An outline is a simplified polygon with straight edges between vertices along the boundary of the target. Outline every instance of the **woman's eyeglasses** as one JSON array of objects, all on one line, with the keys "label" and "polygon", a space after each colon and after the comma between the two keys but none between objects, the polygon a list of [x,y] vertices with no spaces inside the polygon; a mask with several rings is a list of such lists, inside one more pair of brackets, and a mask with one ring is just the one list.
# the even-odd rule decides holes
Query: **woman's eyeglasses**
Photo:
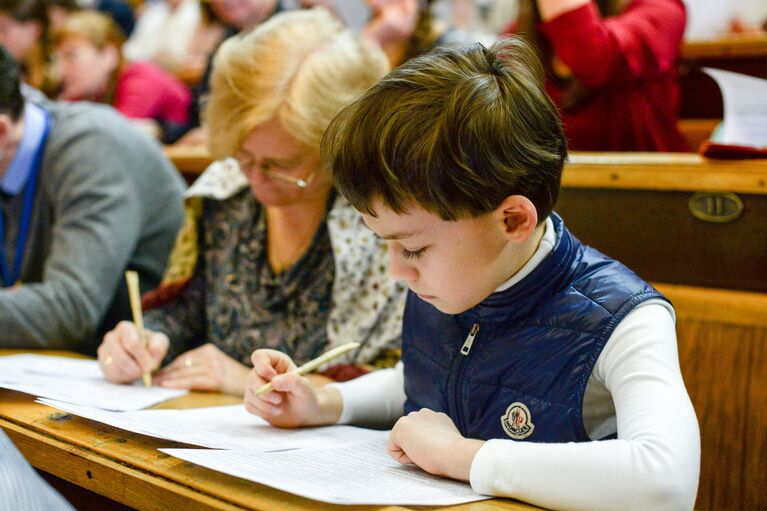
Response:
[{"label": "woman's eyeglasses", "polygon": [[246,173],[255,171],[259,171],[265,175],[268,179],[274,179],[288,183],[303,189],[307,188],[314,180],[316,172],[313,172],[305,178],[298,178],[288,174],[263,169],[252,160],[241,159],[234,157],[233,159],[237,162],[241,170]]}]

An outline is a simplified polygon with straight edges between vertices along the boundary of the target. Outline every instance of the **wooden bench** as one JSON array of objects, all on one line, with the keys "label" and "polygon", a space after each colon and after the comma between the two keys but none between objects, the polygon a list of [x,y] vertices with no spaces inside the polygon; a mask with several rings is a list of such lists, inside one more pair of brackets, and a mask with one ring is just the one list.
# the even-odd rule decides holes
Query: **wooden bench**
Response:
[{"label": "wooden bench", "polygon": [[767,294],[656,284],[657,288],[673,302],[677,313],[677,329],[680,364],[685,382],[697,415],[701,433],[701,471],[696,509],[703,511],[767,509],[767,369]]},{"label": "wooden bench", "polygon": [[[696,509],[711,511],[723,509],[767,509],[767,320],[767,235],[767,164],[763,161],[715,161],[694,154],[626,153],[574,153],[565,171],[557,210],[578,238],[623,262],[651,282],[674,303],[677,313],[680,366],[701,427],[702,453],[701,475]],[[700,220],[691,211],[691,207],[711,208],[712,218],[727,212],[721,201],[731,201],[734,195],[744,206],[739,218],[723,223]]]},{"label": "wooden bench", "polygon": [[[626,264],[646,280],[692,286],[767,292],[767,236],[761,234],[767,231],[767,165],[764,160],[719,161],[706,159],[696,154],[631,153],[573,153],[563,175],[560,197],[556,209],[562,215],[570,229],[582,240]],[[730,212],[734,217],[725,222]]]}]

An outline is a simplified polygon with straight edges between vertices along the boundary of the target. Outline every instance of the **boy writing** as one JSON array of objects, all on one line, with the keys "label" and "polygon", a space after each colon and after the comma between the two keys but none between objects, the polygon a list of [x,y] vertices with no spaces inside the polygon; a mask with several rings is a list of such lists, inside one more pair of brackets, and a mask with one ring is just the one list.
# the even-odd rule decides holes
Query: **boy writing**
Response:
[{"label": "boy writing", "polygon": [[[554,509],[691,509],[695,501],[700,453],[698,426],[678,368],[673,308],[661,295],[623,265],[580,243],[553,211],[567,149],[558,114],[542,88],[540,67],[531,50],[522,41],[509,39],[488,50],[480,46],[431,53],[399,67],[341,113],[328,128],[323,141],[323,158],[341,193],[361,212],[368,227],[390,243],[391,275],[410,286],[403,327],[403,359],[398,368],[377,372],[344,384],[314,390],[305,378],[287,373],[296,367],[288,357],[276,351],[256,350],[246,398],[247,409],[281,428],[346,422],[392,428],[389,453],[402,463],[413,463],[432,473],[470,482],[477,493],[511,497]],[[275,391],[258,396],[256,390],[270,380]]]}]

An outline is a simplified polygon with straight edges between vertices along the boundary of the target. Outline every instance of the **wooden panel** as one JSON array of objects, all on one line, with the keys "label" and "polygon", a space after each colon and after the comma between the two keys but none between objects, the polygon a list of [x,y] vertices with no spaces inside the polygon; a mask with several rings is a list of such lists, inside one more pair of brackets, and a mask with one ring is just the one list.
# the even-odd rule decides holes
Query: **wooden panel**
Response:
[{"label": "wooden panel", "polygon": [[677,324],[680,360],[683,376],[700,424],[702,449],[701,458],[701,474],[696,509],[707,511],[730,509],[754,510],[767,508],[767,370],[767,329],[723,324],[704,321],[680,319]]},{"label": "wooden panel", "polygon": [[655,287],[674,303],[677,314],[677,329],[681,371],[699,421],[701,432],[701,474],[696,508],[702,511],[767,509],[767,378],[767,294],[701,288],[655,283]]},{"label": "wooden panel", "polygon": [[739,195],[746,206],[742,216],[734,222],[720,224],[704,222],[694,217],[689,210],[688,201],[692,194],[688,192],[660,192],[641,190],[589,189],[563,187],[555,210],[561,214],[570,230],[583,242],[624,263],[646,280],[705,287],[726,288],[762,292],[767,292],[767,236],[756,235],[767,231],[767,195]]},{"label": "wooden panel", "polygon": [[671,191],[727,191],[739,193],[767,194],[767,165],[764,160],[714,160],[690,153],[600,153],[576,152],[571,154],[570,159],[565,168],[562,179],[562,188],[586,188]]}]

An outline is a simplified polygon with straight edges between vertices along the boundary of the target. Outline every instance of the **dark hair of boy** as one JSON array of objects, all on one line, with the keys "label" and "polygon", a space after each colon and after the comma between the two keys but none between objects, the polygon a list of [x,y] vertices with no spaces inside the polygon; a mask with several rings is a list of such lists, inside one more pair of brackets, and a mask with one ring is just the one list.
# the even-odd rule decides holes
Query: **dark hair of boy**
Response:
[{"label": "dark hair of boy", "polygon": [[23,111],[24,101],[20,91],[20,82],[18,66],[13,58],[4,46],[0,45],[0,114],[5,114],[10,116],[13,121],[17,121]]},{"label": "dark hair of boy", "polygon": [[557,199],[563,165],[567,155],[567,145],[557,110],[543,88],[541,65],[530,46],[519,38],[506,38],[488,49],[479,44],[468,47],[440,49],[411,60],[394,70],[336,117],[324,134],[321,150],[324,165],[333,175],[338,189],[357,210],[373,215],[376,200],[399,214],[416,205],[449,221],[478,216],[496,209],[507,196],[524,195],[535,205],[540,223],[551,213]]}]

